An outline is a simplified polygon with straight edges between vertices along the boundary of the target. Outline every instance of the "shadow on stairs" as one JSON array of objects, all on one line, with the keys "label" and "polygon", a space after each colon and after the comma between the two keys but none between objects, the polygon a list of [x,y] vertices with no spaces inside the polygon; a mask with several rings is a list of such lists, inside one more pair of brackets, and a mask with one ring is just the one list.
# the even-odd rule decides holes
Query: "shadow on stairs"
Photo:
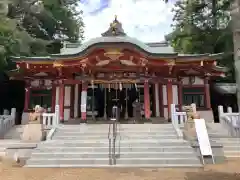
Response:
[{"label": "shadow on stairs", "polygon": [[[127,119],[120,119],[119,123],[120,122],[122,124],[148,124],[146,123],[153,124],[167,124],[169,123],[165,118],[161,117],[154,117],[150,119],[146,119],[144,118],[138,120],[134,120],[134,118],[130,118],[126,120]],[[81,123],[96,124],[107,124],[111,123],[110,117],[108,120],[106,120],[102,118],[98,118],[94,119],[90,118],[87,118],[87,121],[80,120],[82,119],[80,118],[74,118],[67,121],[64,121],[63,124],[68,125],[76,125]]]}]

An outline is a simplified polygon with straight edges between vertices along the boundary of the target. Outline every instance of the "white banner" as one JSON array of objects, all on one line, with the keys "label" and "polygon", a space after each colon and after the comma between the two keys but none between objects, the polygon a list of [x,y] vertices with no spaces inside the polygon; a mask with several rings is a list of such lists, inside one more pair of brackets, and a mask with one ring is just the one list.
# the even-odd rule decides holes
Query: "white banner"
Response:
[{"label": "white banner", "polygon": [[82,104],[84,105],[81,105],[81,112],[86,112],[86,104]]},{"label": "white banner", "polygon": [[86,108],[87,98],[87,91],[82,91],[81,94],[81,112],[86,112]]},{"label": "white banner", "polygon": [[204,119],[194,119],[195,123],[195,127],[198,140],[200,149],[202,156],[213,156],[211,147],[208,134],[206,126],[205,121]]}]

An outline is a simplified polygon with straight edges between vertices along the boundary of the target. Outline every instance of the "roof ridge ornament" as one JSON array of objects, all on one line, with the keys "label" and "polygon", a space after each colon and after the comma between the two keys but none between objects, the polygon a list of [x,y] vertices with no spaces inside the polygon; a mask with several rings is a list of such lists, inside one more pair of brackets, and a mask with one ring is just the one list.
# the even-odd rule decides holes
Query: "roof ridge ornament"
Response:
[{"label": "roof ridge ornament", "polygon": [[110,23],[110,28],[109,26],[108,30],[103,33],[102,32],[102,36],[106,37],[117,36],[126,36],[126,34],[123,29],[122,27],[122,23],[119,22],[117,18],[117,15],[115,15],[115,20],[114,18],[113,22]]}]

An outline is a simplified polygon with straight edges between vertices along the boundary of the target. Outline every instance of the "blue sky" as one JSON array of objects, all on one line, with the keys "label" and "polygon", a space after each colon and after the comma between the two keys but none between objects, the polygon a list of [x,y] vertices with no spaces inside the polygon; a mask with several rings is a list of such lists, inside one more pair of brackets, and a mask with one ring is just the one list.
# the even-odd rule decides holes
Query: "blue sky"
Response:
[{"label": "blue sky", "polygon": [[82,9],[84,13],[83,15],[85,26],[85,40],[92,38],[101,36],[101,33],[107,30],[115,15],[117,15],[119,20],[122,24],[125,31],[129,36],[137,38],[142,41],[147,42],[158,42],[164,40],[164,35],[168,34],[171,30],[172,17],[173,15],[171,11],[173,7],[172,3],[165,4],[162,0],[80,0],[80,9]]}]

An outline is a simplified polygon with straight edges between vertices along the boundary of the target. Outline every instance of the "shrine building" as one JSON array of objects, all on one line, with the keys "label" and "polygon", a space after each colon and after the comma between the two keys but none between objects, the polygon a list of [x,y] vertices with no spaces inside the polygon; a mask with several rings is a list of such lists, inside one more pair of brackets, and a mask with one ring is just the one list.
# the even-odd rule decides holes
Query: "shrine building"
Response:
[{"label": "shrine building", "polygon": [[55,105],[59,105],[60,113],[60,119],[67,121],[76,118],[81,118],[84,122],[87,118],[102,119],[100,118],[108,119],[111,115],[111,110],[114,104],[120,105],[121,109],[121,119],[128,119],[133,117],[133,103],[137,98],[142,105],[142,111],[143,115],[147,120],[156,117],[163,117],[168,121],[171,116],[171,103],[176,104],[177,108],[181,111],[183,105],[195,103],[201,116],[206,119],[213,117],[211,108],[209,86],[209,79],[225,75],[225,68],[217,66],[217,61],[221,58],[222,54],[177,54],[166,42],[156,43],[144,43],[134,38],[127,36],[124,31],[120,22],[115,18],[107,31],[103,33],[101,37],[94,38],[82,44],[64,42],[60,54],[55,54],[45,57],[13,57],[13,61],[16,62],[17,70],[10,73],[12,79],[24,80],[26,85],[25,90],[25,99],[24,112],[27,113],[37,105],[45,106],[50,111],[54,111]]}]

